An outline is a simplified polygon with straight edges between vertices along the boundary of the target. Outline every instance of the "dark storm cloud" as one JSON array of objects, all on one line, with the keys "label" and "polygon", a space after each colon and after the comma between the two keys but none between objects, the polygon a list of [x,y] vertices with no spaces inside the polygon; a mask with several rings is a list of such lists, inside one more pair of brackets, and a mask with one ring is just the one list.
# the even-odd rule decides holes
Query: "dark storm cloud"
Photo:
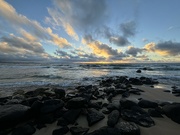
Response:
[{"label": "dark storm cloud", "polygon": [[130,43],[126,37],[120,36],[116,36],[118,37],[110,37],[109,39],[110,43],[112,43],[118,46],[122,46],[120,47],[125,46],[129,44],[130,44]]},{"label": "dark storm cloud", "polygon": [[156,43],[155,49],[158,50],[167,52],[168,54],[173,56],[178,55],[180,55],[180,43],[178,42],[168,41],[164,41],[166,42],[161,42],[157,44]]},{"label": "dark storm cloud", "polygon": [[137,48],[131,46],[127,48],[129,49],[125,51],[127,52],[126,53],[135,57],[136,57],[138,53],[143,53],[141,52],[145,51],[145,49]]},{"label": "dark storm cloud", "polygon": [[123,47],[129,45],[127,44],[131,44],[130,43],[126,37],[125,36],[121,36],[121,35],[115,33],[110,27],[104,26],[103,27],[98,29],[97,31],[100,36],[104,36],[103,37],[108,39],[110,43],[114,44],[120,47]]},{"label": "dark storm cloud", "polygon": [[154,42],[149,43],[144,46],[144,50],[145,48],[147,52],[153,52],[158,54],[162,56],[167,56],[167,57],[171,56],[175,56],[171,58],[176,58],[176,56],[180,56],[180,42],[174,42],[170,40],[171,41],[162,41],[158,43],[152,43]]},{"label": "dark storm cloud", "polygon": [[120,24],[120,29],[122,32],[125,38],[126,37],[130,37],[135,35],[136,33],[136,23],[133,21],[129,21],[131,22],[128,22]]}]

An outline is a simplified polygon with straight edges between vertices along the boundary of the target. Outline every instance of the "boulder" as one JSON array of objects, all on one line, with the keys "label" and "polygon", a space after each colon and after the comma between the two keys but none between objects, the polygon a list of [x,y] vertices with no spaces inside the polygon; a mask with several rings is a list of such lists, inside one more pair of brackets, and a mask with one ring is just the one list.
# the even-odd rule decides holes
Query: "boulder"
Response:
[{"label": "boulder", "polygon": [[131,94],[127,91],[122,94],[122,98],[128,98],[130,95]]},{"label": "boulder", "polygon": [[70,109],[74,109],[83,108],[86,102],[85,98],[79,97],[75,97],[77,98],[73,98],[71,99],[67,102],[66,107]]},{"label": "boulder", "polygon": [[141,80],[137,78],[130,78],[129,80],[131,84],[136,85],[142,85],[143,84]]},{"label": "boulder", "polygon": [[111,112],[108,117],[107,125],[111,127],[114,127],[117,123],[119,119],[120,116],[119,111],[115,110]]},{"label": "boulder", "polygon": [[151,117],[161,117],[162,118],[163,117],[160,112],[155,109],[150,109],[149,108],[148,113]]},{"label": "boulder", "polygon": [[115,126],[115,127],[119,129],[122,135],[140,135],[140,130],[139,126],[132,122],[121,122],[119,123]]},{"label": "boulder", "polygon": [[120,103],[117,101],[113,101],[112,103],[108,104],[107,108],[110,112],[114,110],[119,110],[120,112]]},{"label": "boulder", "polygon": [[135,72],[137,73],[141,73],[141,70],[139,69]]},{"label": "boulder", "polygon": [[47,113],[51,113],[57,110],[58,109],[63,107],[64,106],[64,102],[61,100],[55,99],[52,99],[44,101],[44,103],[42,105],[41,110],[40,108],[41,113],[46,114]]},{"label": "boulder", "polygon": [[12,132],[12,135],[30,135],[34,134],[36,130],[32,125],[28,124],[24,125],[14,129]]},{"label": "boulder", "polygon": [[179,124],[180,124],[180,103],[171,103],[173,104],[169,104],[162,107],[163,110],[166,116],[170,118],[175,122]]},{"label": "boulder", "polygon": [[72,110],[68,110],[65,114],[64,112],[63,118],[67,120],[69,123],[74,124],[77,119],[79,116],[81,112],[81,109],[70,109]]},{"label": "boulder", "polygon": [[58,129],[55,129],[52,134],[53,135],[65,135],[68,131],[69,133],[69,128],[67,127],[62,127]]},{"label": "boulder", "polygon": [[60,98],[64,98],[66,93],[64,89],[63,89],[56,88],[52,90],[55,92],[57,98],[62,99]]},{"label": "boulder", "polygon": [[88,109],[87,112],[87,117],[88,125],[91,126],[103,119],[106,117],[104,115],[93,108],[92,109]]},{"label": "boulder", "polygon": [[70,130],[71,134],[74,135],[84,135],[88,132],[89,128],[77,127],[71,127]]},{"label": "boulder", "polygon": [[139,101],[138,104],[140,107],[145,108],[154,108],[158,107],[158,104],[155,102],[150,101],[142,99],[142,100]]},{"label": "boulder", "polygon": [[58,120],[57,125],[59,126],[63,126],[61,127],[66,126],[70,123],[62,117]]},{"label": "boulder", "polygon": [[150,127],[155,125],[154,121],[152,120],[148,113],[143,110],[139,107],[138,106],[134,106],[130,109],[132,110],[124,109],[122,110],[121,115],[124,120],[132,122],[136,122],[135,123],[144,127]]},{"label": "boulder", "polygon": [[120,100],[121,108],[126,109],[130,109],[134,106],[138,106],[138,104],[130,100],[124,99],[122,99]]},{"label": "boulder", "polygon": [[30,107],[19,104],[16,104],[12,105],[6,105],[0,106],[0,129],[7,128],[15,125],[25,120],[27,116],[27,112],[30,108]]}]

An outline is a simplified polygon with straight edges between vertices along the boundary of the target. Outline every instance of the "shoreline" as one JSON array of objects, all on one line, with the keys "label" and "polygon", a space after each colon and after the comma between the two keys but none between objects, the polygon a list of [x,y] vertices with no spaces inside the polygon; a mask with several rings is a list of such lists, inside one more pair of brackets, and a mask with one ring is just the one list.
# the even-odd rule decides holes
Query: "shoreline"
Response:
[{"label": "shoreline", "polygon": [[[41,104],[45,104],[45,112],[39,114],[35,109],[35,115],[36,113],[41,116],[49,116],[49,114],[54,114],[57,110],[61,112],[63,109],[65,114],[72,109],[81,110],[74,122],[68,124],[68,129],[72,127],[79,127],[88,128],[88,134],[93,135],[94,131],[97,130],[103,135],[103,131],[101,131],[101,128],[107,126],[107,121],[109,121],[110,114],[115,110],[119,111],[120,115],[116,124],[112,127],[108,125],[108,128],[115,130],[116,128],[118,132],[136,132],[134,131],[123,131],[116,126],[125,122],[133,122],[138,128],[135,135],[149,135],[153,134],[155,135],[162,134],[171,135],[173,132],[173,135],[179,135],[179,124],[170,119],[171,116],[166,117],[166,113],[160,113],[163,117],[158,118],[150,116],[149,109],[156,109],[157,106],[162,112],[164,106],[174,103],[180,103],[180,97],[174,95],[169,92],[165,92],[162,90],[169,90],[167,89],[155,88],[150,86],[157,84],[151,80],[152,84],[150,85],[143,84],[141,85],[136,85],[140,83],[135,77],[133,81],[131,78],[123,77],[117,77],[116,79],[112,78],[108,78],[101,80],[98,86],[81,86],[68,88],[64,90],[60,87],[54,87],[50,86],[46,87],[41,87],[35,90],[34,87],[31,90],[23,92],[21,91],[15,93],[12,99],[8,99],[7,102],[1,103],[0,107],[17,105],[18,104],[26,104],[24,100],[29,101],[32,99],[35,100],[30,106],[28,110],[32,110],[33,103],[40,102]],[[56,130],[62,129],[62,127],[56,125],[61,118],[66,119],[64,114],[53,121],[51,119],[52,115],[48,121],[44,117],[40,120],[46,127],[40,129],[36,129],[38,124],[35,117],[36,122],[30,127],[36,131],[31,134],[36,135],[42,135],[40,134],[48,135],[52,134]],[[135,107],[137,107],[143,111],[142,115],[144,120],[149,119],[151,120],[144,123],[138,123],[142,120],[138,121],[131,120],[129,118],[125,120],[126,115],[135,106],[128,107],[128,112],[125,108],[128,106],[121,104],[124,102],[130,102],[128,101],[134,102],[131,104],[136,104]],[[87,117],[89,114],[88,110],[93,111],[93,109],[99,110],[92,113],[96,115],[103,115],[102,119],[97,121],[91,126],[89,126],[89,119],[87,122]],[[139,102],[144,100],[147,101],[151,104],[155,104],[156,107],[145,107],[140,106]],[[21,103],[13,103],[15,99],[20,101],[23,96],[25,97]],[[110,105],[115,106],[115,109],[111,110],[106,106]],[[17,124],[12,127],[19,127],[20,129],[25,128]],[[73,131],[69,131],[66,135],[71,135]],[[14,128],[9,131],[18,132]],[[119,109],[117,109],[116,103],[120,104],[118,105]],[[33,116],[30,121],[34,120],[34,114]],[[0,110],[0,114],[2,115],[2,110]],[[149,78],[144,78],[146,79],[146,83]],[[59,107],[61,103],[61,110]],[[138,118],[140,116],[134,115]],[[10,132],[4,131],[8,134]],[[47,114],[47,111],[51,111]],[[127,113],[123,113],[124,110]],[[147,115],[144,118],[144,114]],[[9,118],[7,122],[10,122]],[[1,115],[0,116],[0,122],[1,120]],[[69,102],[72,100],[71,104]],[[164,104],[162,107],[162,102]],[[44,120],[47,122],[42,122]],[[85,104],[85,100],[87,100]]]}]

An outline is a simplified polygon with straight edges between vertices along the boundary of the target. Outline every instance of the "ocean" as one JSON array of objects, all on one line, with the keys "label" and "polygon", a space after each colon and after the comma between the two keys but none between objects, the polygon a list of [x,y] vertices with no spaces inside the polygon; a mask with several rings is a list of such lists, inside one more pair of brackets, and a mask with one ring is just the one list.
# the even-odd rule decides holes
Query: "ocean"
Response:
[{"label": "ocean", "polygon": [[[143,63],[121,64],[80,64],[76,63],[68,64],[55,63],[33,62],[15,62],[13,63],[0,63],[0,96],[8,95],[12,94],[15,90],[19,90],[21,88],[27,89],[31,87],[50,86],[71,87],[81,85],[85,85],[94,84],[100,79],[105,77],[122,76],[135,77],[139,77],[143,76],[159,80],[159,84],[154,87],[156,87],[169,89],[173,86],[180,87],[180,63]],[[142,73],[136,73],[137,69],[141,69]]]}]

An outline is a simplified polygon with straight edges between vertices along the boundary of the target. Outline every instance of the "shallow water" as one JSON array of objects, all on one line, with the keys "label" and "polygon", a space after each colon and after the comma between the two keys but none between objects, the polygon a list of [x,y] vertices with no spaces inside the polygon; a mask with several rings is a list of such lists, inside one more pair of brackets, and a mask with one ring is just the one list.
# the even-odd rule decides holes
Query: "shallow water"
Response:
[{"label": "shallow water", "polygon": [[[56,85],[66,87],[72,86],[92,84],[102,77],[119,76],[139,77],[143,76],[152,78],[156,79],[160,82],[161,86],[167,86],[167,85],[171,86],[175,85],[180,87],[180,63],[167,63],[135,64],[71,64],[49,63],[38,63],[32,62],[28,63],[22,62],[17,63],[0,63],[0,92],[4,89],[11,91],[10,88],[23,87],[37,86],[52,85]],[[136,69],[142,69],[146,67],[146,70],[142,70],[142,73],[136,73]]]}]

